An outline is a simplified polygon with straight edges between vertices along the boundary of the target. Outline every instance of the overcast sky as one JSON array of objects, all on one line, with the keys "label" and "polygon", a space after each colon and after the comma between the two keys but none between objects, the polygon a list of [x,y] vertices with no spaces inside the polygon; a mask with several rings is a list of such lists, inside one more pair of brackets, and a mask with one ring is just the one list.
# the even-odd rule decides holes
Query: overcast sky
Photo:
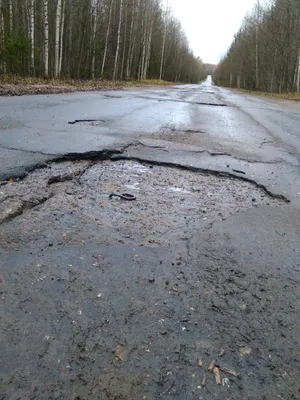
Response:
[{"label": "overcast sky", "polygon": [[180,20],[189,40],[190,45],[196,56],[200,56],[205,63],[210,63],[217,64],[221,56],[225,54],[232,41],[234,35],[239,29],[246,13],[251,10],[254,5],[256,0],[168,0],[175,14]]}]

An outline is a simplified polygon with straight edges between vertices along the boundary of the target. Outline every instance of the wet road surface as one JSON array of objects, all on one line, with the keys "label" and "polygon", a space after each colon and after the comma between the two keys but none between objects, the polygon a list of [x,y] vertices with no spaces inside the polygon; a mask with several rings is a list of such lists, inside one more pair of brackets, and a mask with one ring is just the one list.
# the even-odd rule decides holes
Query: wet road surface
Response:
[{"label": "wet road surface", "polygon": [[[1,336],[0,399],[30,399],[126,399],[130,400],[151,399],[232,399],[298,399],[300,395],[299,375],[300,363],[299,317],[300,255],[300,220],[299,139],[300,107],[295,103],[272,100],[215,87],[208,81],[203,84],[113,92],[1,98],[0,143],[1,181],[0,192],[0,240]],[[131,193],[137,200],[131,201],[108,197],[113,193]]]}]

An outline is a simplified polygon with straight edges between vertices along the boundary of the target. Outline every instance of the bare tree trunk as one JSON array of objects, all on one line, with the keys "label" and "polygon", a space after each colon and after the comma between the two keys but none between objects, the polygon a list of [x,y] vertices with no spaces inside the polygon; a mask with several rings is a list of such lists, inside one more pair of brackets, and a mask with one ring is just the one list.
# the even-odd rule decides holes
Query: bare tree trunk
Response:
[{"label": "bare tree trunk", "polygon": [[127,38],[127,11],[126,2],[125,5],[125,19],[124,36],[124,40],[123,51],[122,62],[121,66],[120,79],[123,80],[124,73],[125,57],[126,52]]},{"label": "bare tree trunk", "polygon": [[167,22],[165,19],[164,24],[165,22],[164,30],[162,46],[161,57],[160,71],[159,80],[162,80],[163,72],[164,61],[165,51],[166,38],[167,30]]},{"label": "bare tree trunk", "polygon": [[9,0],[9,30],[10,35],[12,35],[13,25],[13,6],[12,1],[14,0]]},{"label": "bare tree trunk", "polygon": [[91,73],[92,79],[95,79],[95,66],[96,52],[96,48],[95,44],[96,40],[97,20],[98,20],[97,15],[97,0],[92,0],[92,24],[93,28],[92,35],[92,66],[91,64],[92,71]]},{"label": "bare tree trunk", "polygon": [[130,67],[131,51],[133,40],[133,30],[134,26],[135,10],[135,0],[133,0],[132,9],[132,14],[130,30],[128,45],[128,53],[126,67],[126,79],[129,79],[130,75]]},{"label": "bare tree trunk", "polygon": [[[137,28],[137,23],[136,26],[134,28],[132,44],[130,51],[129,58],[129,67],[128,71],[129,73],[129,77],[130,77],[132,72],[132,68],[134,53],[136,43],[137,35],[138,37]],[[140,8],[140,0],[137,0],[136,10],[138,10],[135,13],[137,16],[136,20],[138,21],[138,19]]]},{"label": "bare tree trunk", "polygon": [[49,31],[48,12],[48,0],[43,0],[44,22],[44,73],[45,77],[48,77],[49,75]]},{"label": "bare tree trunk", "polygon": [[138,74],[138,78],[140,81],[143,77],[143,73],[145,60],[146,50],[146,43],[147,27],[147,14],[146,12],[145,18],[146,20],[142,19],[142,53],[139,60]]},{"label": "bare tree trunk", "polygon": [[121,33],[122,18],[123,8],[123,0],[120,0],[120,11],[118,28],[117,41],[117,46],[115,56],[114,68],[113,75],[113,80],[116,80],[117,75],[118,61],[120,47]]},{"label": "bare tree trunk", "polygon": [[147,76],[150,62],[151,52],[152,37],[153,27],[154,20],[152,14],[150,17],[150,23],[147,40],[146,47],[146,52],[144,68],[143,73],[143,79],[147,79]]},{"label": "bare tree trunk", "polygon": [[114,4],[114,0],[111,0],[110,8],[109,13],[109,17],[107,30],[106,35],[105,48],[103,58],[101,73],[101,78],[103,78],[104,71],[106,60],[108,45],[109,36],[110,32],[111,21],[113,5]]},{"label": "bare tree trunk", "polygon": [[65,10],[66,4],[65,6],[65,1],[63,1],[62,6],[61,24],[60,33],[60,40],[59,57],[58,76],[62,75],[61,74],[62,68],[62,63],[64,46],[63,37],[64,39],[64,34],[65,16]]},{"label": "bare tree trunk", "polygon": [[300,92],[300,53],[299,51],[298,60],[298,68],[297,73],[296,84],[296,88],[297,92]]},{"label": "bare tree trunk", "polygon": [[35,0],[30,0],[30,30],[31,50],[31,70],[32,74],[34,74],[35,60],[35,39],[34,35],[35,31],[35,20],[34,16]]},{"label": "bare tree trunk", "polygon": [[260,4],[260,0],[257,0],[257,5],[256,3],[257,11],[256,30],[256,57],[255,55],[256,63],[256,90],[260,89],[259,88],[259,46],[258,42],[259,38],[259,18]]},{"label": "bare tree trunk", "polygon": [[56,21],[55,40],[55,47],[54,76],[57,77],[59,72],[59,55],[60,35],[60,29],[62,10],[62,0],[58,0],[57,4],[56,15]]},{"label": "bare tree trunk", "polygon": [[[2,0],[0,0],[0,58],[2,58],[2,54],[4,46],[5,33],[4,28],[4,18],[2,10]],[[2,62],[2,72],[5,73],[6,73],[6,64],[4,60]]]}]

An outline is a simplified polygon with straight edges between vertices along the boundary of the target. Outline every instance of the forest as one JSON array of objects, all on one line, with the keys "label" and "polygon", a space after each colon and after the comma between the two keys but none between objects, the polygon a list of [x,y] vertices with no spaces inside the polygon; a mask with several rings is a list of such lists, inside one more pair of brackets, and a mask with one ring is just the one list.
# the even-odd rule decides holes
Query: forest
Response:
[{"label": "forest", "polygon": [[195,83],[204,79],[206,75],[205,68],[200,58],[195,57],[179,21],[174,17],[170,8],[165,6],[160,0],[0,0],[0,74],[12,74],[48,78],[57,78],[111,80],[139,80],[154,79],[175,82],[188,82]]},{"label": "forest", "polygon": [[214,72],[213,77],[215,84],[251,90],[279,93],[300,91],[300,0],[273,0],[267,2],[257,1],[251,14],[247,15],[242,26],[236,35],[226,55],[221,61]]}]

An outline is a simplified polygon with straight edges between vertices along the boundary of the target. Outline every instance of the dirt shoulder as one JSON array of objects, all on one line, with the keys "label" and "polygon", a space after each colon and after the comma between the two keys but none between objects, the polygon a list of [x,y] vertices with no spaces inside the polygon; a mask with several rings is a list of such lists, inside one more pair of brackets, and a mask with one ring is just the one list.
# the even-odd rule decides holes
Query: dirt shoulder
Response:
[{"label": "dirt shoulder", "polygon": [[18,96],[27,95],[50,94],[70,93],[77,92],[96,91],[119,90],[126,88],[126,90],[135,89],[139,87],[152,86],[159,86],[170,85],[171,83],[163,81],[154,80],[136,81],[129,82],[123,81],[107,81],[95,80],[91,81],[63,80],[50,80],[34,78],[10,77],[0,77],[0,96]]}]

